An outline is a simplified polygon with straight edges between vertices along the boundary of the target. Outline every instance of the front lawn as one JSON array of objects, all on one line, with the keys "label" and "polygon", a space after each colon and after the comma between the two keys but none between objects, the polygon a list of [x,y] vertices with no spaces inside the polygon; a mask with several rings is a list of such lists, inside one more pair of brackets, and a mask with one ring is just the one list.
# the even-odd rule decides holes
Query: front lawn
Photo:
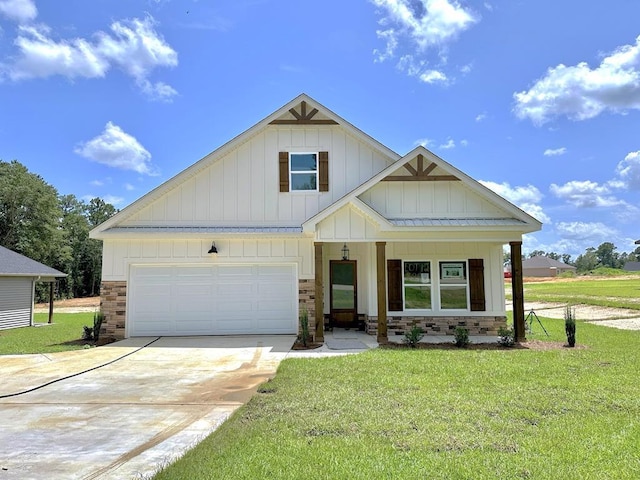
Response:
[{"label": "front lawn", "polygon": [[0,355],[17,354],[50,353],[85,348],[81,339],[84,325],[93,327],[93,321],[94,313],[55,313],[52,324],[47,324],[49,314],[41,313],[35,313],[34,321],[42,326],[20,328],[5,330],[0,330]]},{"label": "front lawn", "polygon": [[[288,359],[282,363],[274,380],[262,385],[253,399],[203,442],[156,476],[157,480],[209,478],[224,479],[456,479],[636,479],[640,477],[640,383],[637,379],[637,366],[640,362],[640,332],[619,330],[577,322],[578,348],[489,350],[373,350],[358,355],[319,359]],[[541,318],[553,341],[565,341],[562,320]]]},{"label": "front lawn", "polygon": [[[558,279],[541,282],[528,282],[524,284],[524,298],[526,302],[536,301],[545,302],[554,302],[577,305],[582,304],[640,310],[640,277],[634,278],[607,278],[591,279],[587,277],[580,277],[573,279]],[[507,298],[512,299],[511,282],[506,282],[505,289]]]}]

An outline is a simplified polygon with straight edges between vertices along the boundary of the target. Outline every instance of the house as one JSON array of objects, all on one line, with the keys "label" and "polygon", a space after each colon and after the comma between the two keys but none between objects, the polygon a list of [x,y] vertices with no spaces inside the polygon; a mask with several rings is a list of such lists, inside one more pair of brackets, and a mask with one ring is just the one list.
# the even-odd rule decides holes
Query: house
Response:
[{"label": "house", "polygon": [[[56,278],[65,277],[65,274],[4,247],[0,246],[0,329],[5,329],[29,326],[33,326],[34,292],[36,282],[50,282],[52,289]],[[51,302],[50,307],[50,320],[53,312]]]},{"label": "house", "polygon": [[576,272],[576,267],[569,265],[546,256],[535,256],[533,257],[522,261],[523,275],[525,277],[553,277],[566,272]]},{"label": "house", "polygon": [[640,271],[640,262],[636,261],[629,261],[624,263],[623,270],[626,271]]},{"label": "house", "polygon": [[[117,337],[162,335],[296,334],[300,312],[307,311],[316,340],[322,341],[325,327],[362,327],[383,342],[417,324],[428,334],[452,334],[456,326],[465,326],[472,335],[493,334],[506,322],[502,265],[504,244],[511,244],[512,258],[521,259],[521,235],[541,229],[540,222],[420,145],[405,155],[397,154],[304,93],[93,229],[90,237],[103,240],[101,307],[105,317],[102,334]],[[521,271],[514,284],[517,325],[524,324]]]}]

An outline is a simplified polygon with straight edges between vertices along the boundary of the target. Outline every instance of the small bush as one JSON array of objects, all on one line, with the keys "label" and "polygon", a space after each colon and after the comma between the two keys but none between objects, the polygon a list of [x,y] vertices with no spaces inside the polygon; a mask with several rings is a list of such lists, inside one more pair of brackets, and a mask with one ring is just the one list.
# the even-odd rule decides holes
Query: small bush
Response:
[{"label": "small bush", "polygon": [[454,333],[455,345],[460,348],[464,348],[468,346],[470,342],[469,338],[469,334],[467,329],[463,327],[456,327]]},{"label": "small bush", "polygon": [[105,317],[104,313],[100,312],[95,312],[94,317],[93,335],[93,339],[97,342],[99,339],[100,332],[102,323],[103,323]]},{"label": "small bush", "polygon": [[564,315],[565,323],[565,330],[569,347],[574,347],[576,342],[576,331],[575,314],[575,310],[570,306],[566,306]]},{"label": "small bush", "polygon": [[299,318],[300,326],[300,331],[299,340],[305,348],[308,346],[309,333],[309,329],[308,312],[306,308],[304,308],[301,313]]},{"label": "small bush", "polygon": [[93,327],[88,326],[84,325],[83,328],[82,340],[86,340],[89,341],[93,340]]},{"label": "small bush", "polygon": [[498,341],[499,345],[506,347],[510,347],[514,346],[515,342],[515,335],[513,327],[499,327],[498,332],[499,339]]},{"label": "small bush", "polygon": [[404,342],[412,348],[416,348],[417,345],[424,336],[422,328],[414,324],[411,329],[407,332],[405,332],[404,337]]}]

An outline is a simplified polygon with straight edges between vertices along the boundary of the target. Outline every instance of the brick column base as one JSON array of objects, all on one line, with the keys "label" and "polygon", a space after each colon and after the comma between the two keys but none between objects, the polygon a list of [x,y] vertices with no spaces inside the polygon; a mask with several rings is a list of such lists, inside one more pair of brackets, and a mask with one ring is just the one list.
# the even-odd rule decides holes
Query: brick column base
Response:
[{"label": "brick column base", "polygon": [[[299,309],[300,315],[305,308],[308,312],[309,326],[309,332],[315,332],[315,279],[301,279],[299,282],[299,294],[298,298],[299,304]],[[300,325],[298,322],[298,333],[300,333]]]}]

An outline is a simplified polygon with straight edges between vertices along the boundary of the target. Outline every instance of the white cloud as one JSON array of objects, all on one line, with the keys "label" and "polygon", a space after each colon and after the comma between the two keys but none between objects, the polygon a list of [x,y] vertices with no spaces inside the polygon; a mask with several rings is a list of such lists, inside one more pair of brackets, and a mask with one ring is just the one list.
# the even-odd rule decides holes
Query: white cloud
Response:
[{"label": "white cloud", "polygon": [[105,183],[103,181],[99,180],[94,180],[89,183],[93,186],[104,186]]},{"label": "white cloud", "polygon": [[461,140],[460,141],[460,145],[464,147],[468,146],[468,140],[464,139],[463,139]]},{"label": "white cloud", "polygon": [[[381,28],[376,32],[379,39],[386,45],[382,50],[374,49],[375,60],[381,62],[395,58],[399,50],[401,50],[398,68],[426,83],[445,83],[449,81],[447,75],[439,69],[430,68],[424,57],[429,49],[436,49],[440,64],[446,63],[446,45],[457,38],[460,33],[469,28],[480,19],[469,10],[465,9],[457,0],[370,0],[379,10]],[[418,55],[419,59],[414,59],[414,55]]]},{"label": "white cloud", "polygon": [[438,83],[447,84],[448,80],[447,76],[443,72],[436,70],[426,70],[420,74],[419,78],[422,82],[430,84]]},{"label": "white cloud", "polygon": [[105,196],[101,198],[106,202],[104,203],[110,204],[116,206],[120,204],[124,201],[124,198],[112,195],[105,195]]},{"label": "white cloud", "polygon": [[640,190],[640,149],[639,151],[631,152],[617,165],[616,172],[620,179],[622,186],[629,190]]},{"label": "white cloud", "polygon": [[4,16],[11,20],[21,23],[25,23],[34,20],[37,16],[37,9],[34,2],[31,0],[0,0],[0,15]]},{"label": "white cloud", "polygon": [[564,237],[571,239],[585,240],[586,239],[603,239],[608,238],[617,233],[610,226],[599,222],[560,222],[555,227],[558,234]]},{"label": "white cloud", "polygon": [[414,142],[415,147],[416,146],[421,145],[425,147],[425,148],[429,148],[433,146],[435,142],[434,140],[427,138],[422,138],[424,139],[419,139]]},{"label": "white cloud", "polygon": [[98,32],[93,35],[93,40],[78,38],[66,40],[53,40],[50,28],[44,25],[19,27],[19,35],[14,42],[19,52],[12,64],[4,66],[10,79],[16,81],[60,75],[71,79],[80,78],[102,78],[115,66],[134,79],[141,90],[153,99],[168,100],[178,93],[173,88],[161,82],[153,84],[147,79],[153,70],[159,67],[175,67],[178,63],[178,55],[155,29],[155,21],[149,15],[143,19],[116,21],[110,27],[112,33]]},{"label": "white cloud", "polygon": [[105,127],[104,131],[99,135],[88,141],[79,145],[73,152],[98,163],[125,170],[131,170],[141,174],[152,175],[156,174],[150,162],[151,158],[151,154],[132,136],[126,133],[118,126],[109,121]]},{"label": "white cloud", "polygon": [[566,147],[559,147],[561,148],[551,149],[546,149],[543,154],[545,156],[557,156],[564,155],[567,151]]},{"label": "white cloud", "polygon": [[439,148],[442,149],[446,149],[444,150],[455,148],[455,142],[451,139],[447,139],[449,140],[445,143],[440,145]]},{"label": "white cloud", "polygon": [[483,112],[483,113],[478,114],[475,118],[475,121],[478,122],[484,121],[487,117],[487,114]]},{"label": "white cloud", "polygon": [[565,200],[569,203],[580,208],[607,207],[622,205],[626,203],[609,194],[611,188],[607,185],[603,185],[589,180],[583,181],[573,180],[562,185],[550,184],[550,191],[557,197]]},{"label": "white cloud", "polygon": [[134,191],[135,189],[135,188],[132,184],[126,183],[125,185],[124,183],[124,188],[128,191]]},{"label": "white cloud", "polygon": [[539,126],[554,117],[565,115],[572,120],[583,120],[595,117],[606,110],[619,113],[632,109],[640,109],[640,36],[637,36],[635,44],[622,46],[603,58],[599,66],[593,69],[584,61],[574,66],[566,66],[562,64],[549,68],[545,76],[536,81],[530,89],[514,94],[515,103],[514,112],[520,118],[528,118]]},{"label": "white cloud", "polygon": [[515,186],[513,188],[510,184],[505,182],[500,184],[493,182],[480,180],[480,183],[506,199],[537,219],[544,223],[551,223],[550,217],[544,213],[542,206],[540,204],[543,196],[539,189],[533,185],[521,186]]}]

